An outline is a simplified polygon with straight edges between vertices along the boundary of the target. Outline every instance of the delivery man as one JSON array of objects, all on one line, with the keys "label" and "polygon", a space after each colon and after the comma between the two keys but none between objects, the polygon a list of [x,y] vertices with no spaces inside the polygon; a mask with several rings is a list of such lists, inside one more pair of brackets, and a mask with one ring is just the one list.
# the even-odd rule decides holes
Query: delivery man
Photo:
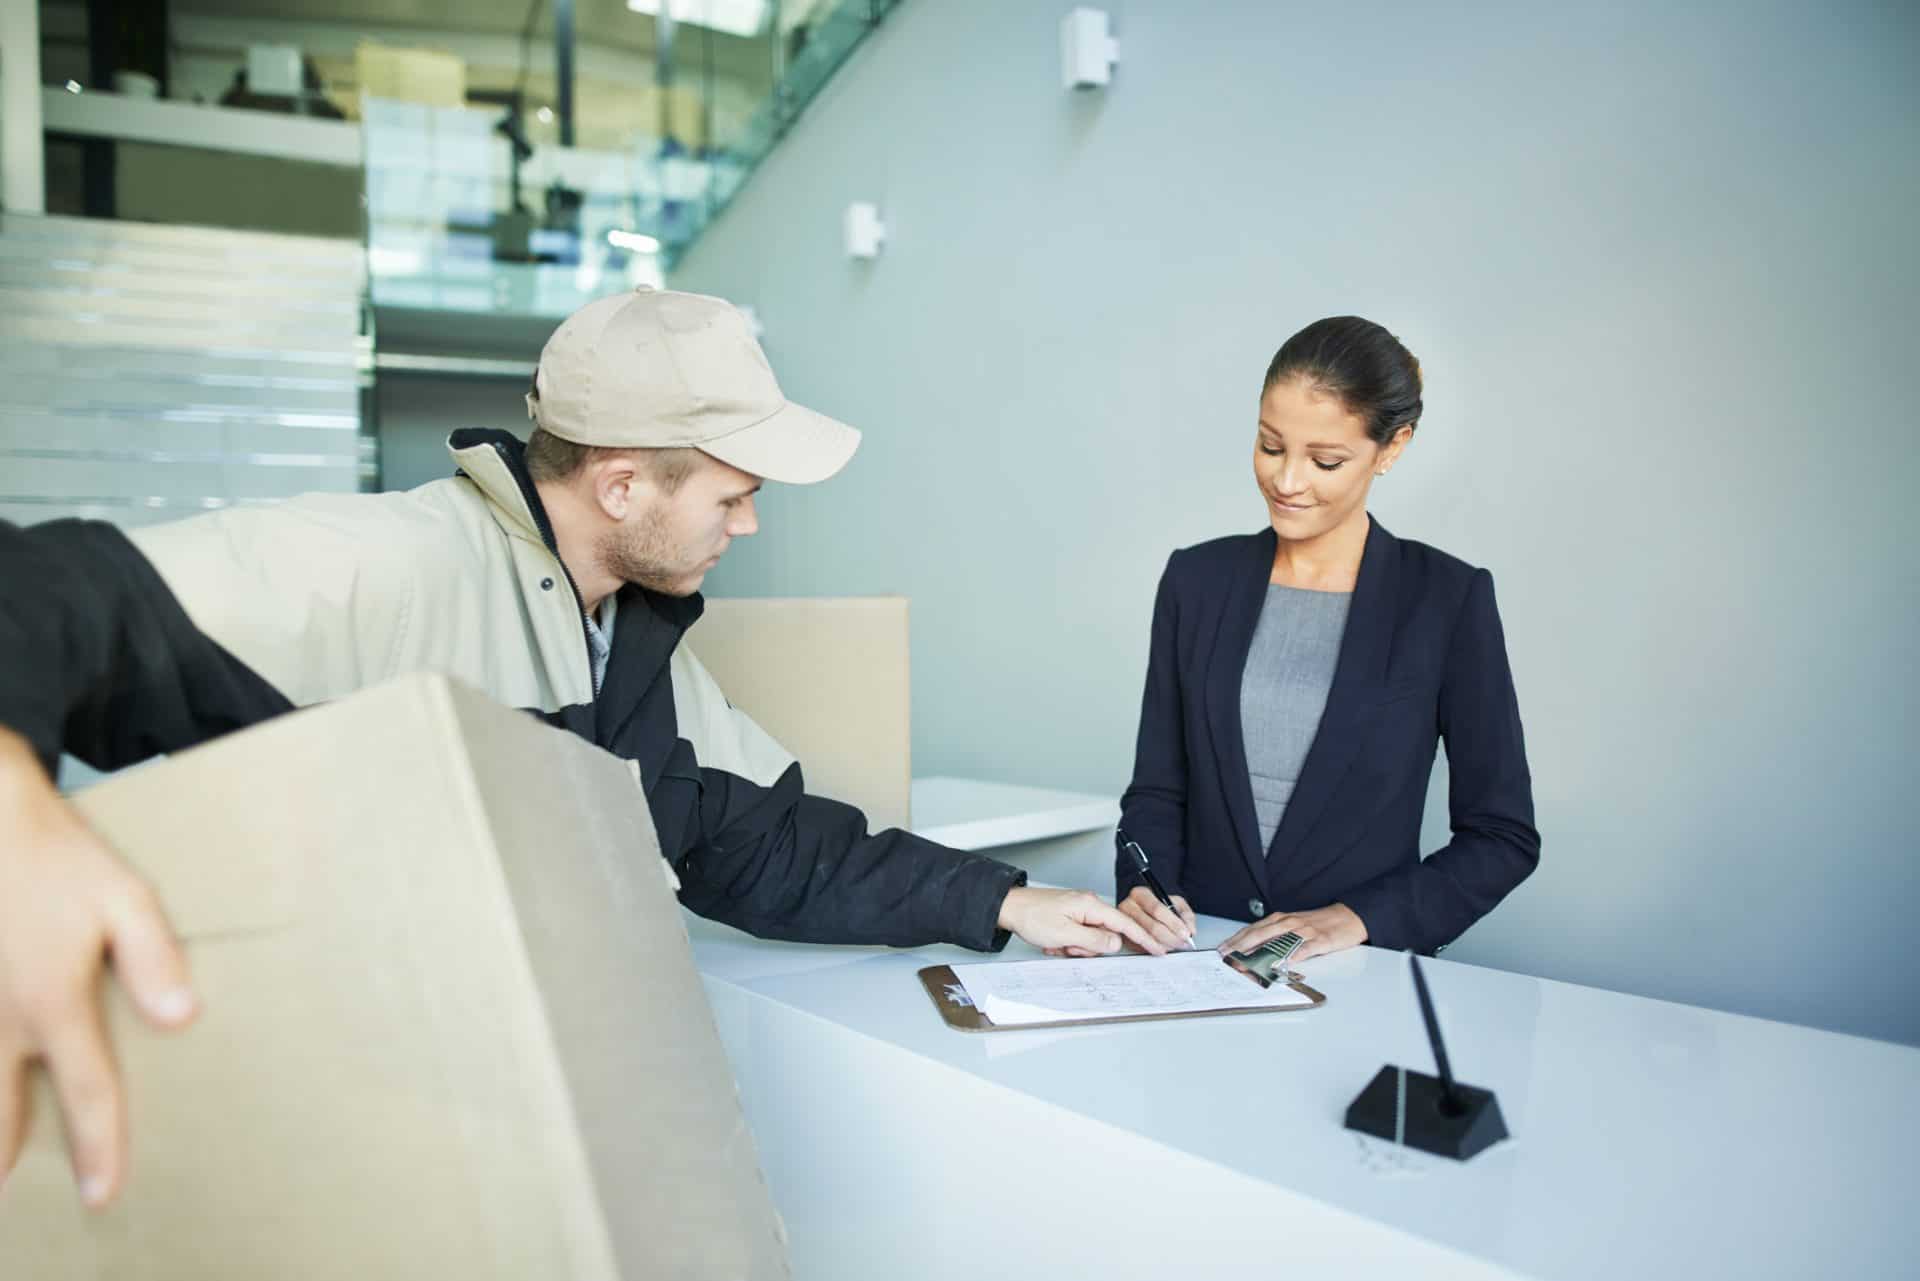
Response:
[{"label": "delivery man", "polygon": [[458,474],[402,494],[308,496],[270,507],[230,509],[126,534],[97,522],[59,521],[23,530],[0,522],[0,1177],[12,1167],[24,1138],[26,1069],[43,1060],[56,1087],[83,1202],[104,1206],[122,1185],[127,1157],[124,1104],[97,1005],[98,978],[108,966],[155,1026],[183,1027],[197,1010],[184,958],[153,893],[99,841],[54,790],[50,775],[61,752],[114,769],[414,670],[445,672],[637,763],[660,840],[691,910],[770,938],[907,946],[943,941],[994,951],[1014,932],[1038,946],[1087,954],[1115,951],[1123,940],[1162,951],[1136,923],[1090,893],[1027,888],[1020,870],[893,830],[870,834],[859,810],[805,792],[799,765],[727,700],[679,640],[701,613],[700,584],[735,538],[756,533],[755,496],[763,480],[808,485],[836,474],[858,446],[858,431],[787,401],[740,313],[719,299],[646,289],[593,302],[563,323],[544,349],[527,403],[534,427],[526,445],[502,430],[458,431],[449,442]]}]

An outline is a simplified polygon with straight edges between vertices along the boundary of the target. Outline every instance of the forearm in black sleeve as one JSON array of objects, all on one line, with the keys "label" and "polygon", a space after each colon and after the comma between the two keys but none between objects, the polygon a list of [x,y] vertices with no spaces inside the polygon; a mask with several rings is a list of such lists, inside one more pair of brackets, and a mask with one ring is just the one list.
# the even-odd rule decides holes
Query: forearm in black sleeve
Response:
[{"label": "forearm in black sleeve", "polygon": [[1009,937],[997,924],[1006,892],[1025,881],[1025,873],[994,860],[954,850],[895,829],[869,834],[863,813],[851,806],[805,793],[799,766],[791,766],[768,788],[724,771],[698,767],[683,740],[662,777],[649,787],[649,800],[664,848],[681,878],[681,899],[691,910],[762,937],[811,942],[911,946],[947,942],[983,951],[999,950]]},{"label": "forearm in black sleeve", "polygon": [[51,774],[63,751],[101,769],[113,769],[203,741],[291,709],[283,695],[195,627],[154,569],[119,529],[101,522],[62,520],[26,528],[0,522],[0,723],[22,735]]}]

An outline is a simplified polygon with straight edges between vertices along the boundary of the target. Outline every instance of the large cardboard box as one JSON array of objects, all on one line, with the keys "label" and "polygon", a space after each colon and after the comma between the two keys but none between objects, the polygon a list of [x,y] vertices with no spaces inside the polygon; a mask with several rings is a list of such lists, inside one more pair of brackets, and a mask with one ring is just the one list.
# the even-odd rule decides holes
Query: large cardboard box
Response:
[{"label": "large cardboard box", "polygon": [[630,767],[586,743],[435,677],[417,676],[281,719],[95,786],[78,801],[90,822],[156,885],[186,943],[205,1009],[198,1027],[176,1038],[146,1033],[121,997],[109,996],[110,1018],[131,1097],[132,1179],[121,1203],[99,1216],[78,1207],[47,1083],[38,1081],[33,1135],[20,1167],[0,1192],[0,1277],[10,1281],[310,1278],[785,1278],[784,1248],[641,791]]},{"label": "large cardboard box", "polygon": [[871,830],[909,826],[911,783],[910,677],[908,599],[903,597],[710,599],[686,640],[734,705],[743,710],[799,760],[810,792],[857,805],[866,813]]}]

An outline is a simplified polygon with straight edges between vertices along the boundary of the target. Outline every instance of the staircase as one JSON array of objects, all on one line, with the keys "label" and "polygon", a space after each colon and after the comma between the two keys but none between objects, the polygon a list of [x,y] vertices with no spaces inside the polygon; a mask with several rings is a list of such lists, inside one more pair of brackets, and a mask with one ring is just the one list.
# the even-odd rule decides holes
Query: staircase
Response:
[{"label": "staircase", "polygon": [[133,526],[231,504],[268,502],[303,491],[371,488],[373,456],[361,409],[370,360],[363,333],[364,253],[356,242],[139,223],[0,214],[0,518],[22,525],[75,514]]}]

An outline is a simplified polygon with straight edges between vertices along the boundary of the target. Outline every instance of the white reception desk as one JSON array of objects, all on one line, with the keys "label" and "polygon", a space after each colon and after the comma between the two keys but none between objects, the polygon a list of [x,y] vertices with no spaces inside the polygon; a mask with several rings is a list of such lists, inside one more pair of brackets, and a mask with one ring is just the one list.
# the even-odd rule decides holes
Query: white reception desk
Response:
[{"label": "white reception desk", "polygon": [[[1459,1079],[1495,1090],[1514,1138],[1462,1165],[1360,1139],[1340,1125],[1346,1105],[1384,1062],[1432,1070],[1402,957],[1364,948],[1299,967],[1329,1001],[1311,1012],[981,1035],[947,1029],[914,977],[921,966],[982,958],[947,946],[908,952],[768,943],[689,917],[690,934],[802,1281],[1083,1277],[1197,1281],[1213,1277],[1823,1278],[1920,1276],[1920,1209],[1912,1163],[1920,1131],[1920,1050],[1437,960],[1428,969]],[[1203,917],[1202,942],[1218,942],[1233,926]],[[1016,940],[1004,959],[1034,955]]]}]

